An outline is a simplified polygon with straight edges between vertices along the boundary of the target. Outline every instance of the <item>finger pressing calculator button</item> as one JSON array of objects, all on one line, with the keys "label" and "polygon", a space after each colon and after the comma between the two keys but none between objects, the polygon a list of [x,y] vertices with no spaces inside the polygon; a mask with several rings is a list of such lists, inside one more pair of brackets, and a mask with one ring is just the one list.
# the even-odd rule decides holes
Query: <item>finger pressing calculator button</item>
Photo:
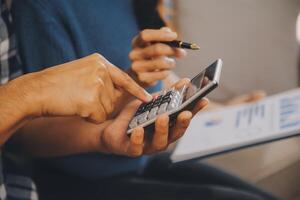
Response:
[{"label": "finger pressing calculator button", "polygon": [[167,109],[168,103],[163,103],[160,107],[158,111],[158,113],[159,115],[165,113]]},{"label": "finger pressing calculator button", "polygon": [[148,111],[146,112],[145,112],[138,116],[138,124],[141,124],[147,121],[147,116],[148,118],[149,111]]},{"label": "finger pressing calculator button", "polygon": [[137,117],[134,117],[131,121],[129,125],[129,126],[131,129],[136,127],[138,124]]}]

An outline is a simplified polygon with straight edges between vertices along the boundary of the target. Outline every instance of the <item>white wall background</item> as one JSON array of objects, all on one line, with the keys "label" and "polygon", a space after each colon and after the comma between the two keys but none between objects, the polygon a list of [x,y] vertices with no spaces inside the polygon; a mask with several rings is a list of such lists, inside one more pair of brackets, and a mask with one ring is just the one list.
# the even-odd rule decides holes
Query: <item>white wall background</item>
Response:
[{"label": "white wall background", "polygon": [[[179,63],[176,72],[182,77],[193,77],[201,68],[220,57],[225,61],[220,86],[212,95],[215,99],[222,100],[256,89],[263,89],[272,94],[298,86],[298,59],[299,51],[296,38],[296,24],[297,16],[300,11],[300,0],[177,0],[179,9],[178,16],[182,39],[198,43],[201,47],[200,52],[191,52],[187,58]],[[211,158],[207,162],[217,165],[269,189],[273,192],[287,199],[300,193],[299,186],[299,169],[291,170],[282,170],[291,167],[300,160],[300,139],[294,138],[278,142],[234,152]],[[291,175],[281,175],[277,172],[287,172]]]},{"label": "white wall background", "polygon": [[185,60],[179,63],[176,72],[183,77],[191,77],[206,65],[219,57],[224,60],[224,68],[221,80],[221,86],[218,90],[214,92],[213,97],[217,99],[224,99],[256,89],[264,89],[270,94],[275,93],[298,86],[298,48],[296,40],[296,21],[300,6],[300,0],[193,0],[178,0],[179,8],[178,16],[181,35],[184,40],[197,42],[201,47],[200,52],[191,52]]}]

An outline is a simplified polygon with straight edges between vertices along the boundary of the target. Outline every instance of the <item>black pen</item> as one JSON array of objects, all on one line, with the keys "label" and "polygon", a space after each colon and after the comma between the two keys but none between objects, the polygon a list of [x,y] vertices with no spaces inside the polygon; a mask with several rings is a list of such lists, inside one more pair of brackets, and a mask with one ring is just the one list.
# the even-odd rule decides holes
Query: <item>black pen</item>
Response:
[{"label": "black pen", "polygon": [[199,50],[200,48],[197,44],[193,43],[192,44],[190,43],[185,42],[177,40],[173,40],[175,41],[166,42],[162,42],[160,43],[166,44],[172,47],[179,48],[189,49],[194,50]]}]

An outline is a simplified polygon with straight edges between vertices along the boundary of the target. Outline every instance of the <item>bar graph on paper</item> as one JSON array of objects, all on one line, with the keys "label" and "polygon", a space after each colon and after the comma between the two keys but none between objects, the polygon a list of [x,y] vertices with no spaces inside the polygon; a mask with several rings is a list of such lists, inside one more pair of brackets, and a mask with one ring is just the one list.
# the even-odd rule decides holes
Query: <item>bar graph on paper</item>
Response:
[{"label": "bar graph on paper", "polygon": [[240,148],[244,146],[268,142],[292,136],[297,136],[300,132],[300,89],[296,89],[266,98],[258,102],[234,106],[221,109],[196,115],[193,119],[183,138],[181,139],[172,155],[173,162],[191,159],[196,157],[200,157],[234,149]]},{"label": "bar graph on paper", "polygon": [[296,95],[289,97],[285,97],[279,100],[279,127],[281,131],[298,128],[300,128],[300,95]]}]

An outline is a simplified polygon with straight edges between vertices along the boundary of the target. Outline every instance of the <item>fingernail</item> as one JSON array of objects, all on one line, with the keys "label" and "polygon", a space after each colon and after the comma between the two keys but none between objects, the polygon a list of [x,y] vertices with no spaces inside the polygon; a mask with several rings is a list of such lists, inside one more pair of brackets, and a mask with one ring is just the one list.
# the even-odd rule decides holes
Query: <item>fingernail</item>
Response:
[{"label": "fingernail", "polygon": [[167,33],[170,37],[174,37],[177,38],[177,33],[175,32],[167,32]]},{"label": "fingernail", "polygon": [[139,133],[137,134],[135,134],[134,137],[134,143],[137,144],[142,144],[143,142],[143,134],[141,134],[141,131],[143,131],[143,130],[139,130],[143,128],[139,127],[135,130]]},{"label": "fingernail", "polygon": [[167,61],[169,63],[175,63],[175,59],[168,57],[163,58],[166,60],[164,61]]},{"label": "fingernail", "polygon": [[163,30],[170,32],[174,32],[168,27],[164,27]]},{"label": "fingernail", "polygon": [[178,49],[180,53],[180,57],[186,57],[187,55],[187,51],[183,49]]},{"label": "fingernail", "polygon": [[209,104],[209,100],[207,98],[203,98],[204,102],[204,106],[207,106]]}]

